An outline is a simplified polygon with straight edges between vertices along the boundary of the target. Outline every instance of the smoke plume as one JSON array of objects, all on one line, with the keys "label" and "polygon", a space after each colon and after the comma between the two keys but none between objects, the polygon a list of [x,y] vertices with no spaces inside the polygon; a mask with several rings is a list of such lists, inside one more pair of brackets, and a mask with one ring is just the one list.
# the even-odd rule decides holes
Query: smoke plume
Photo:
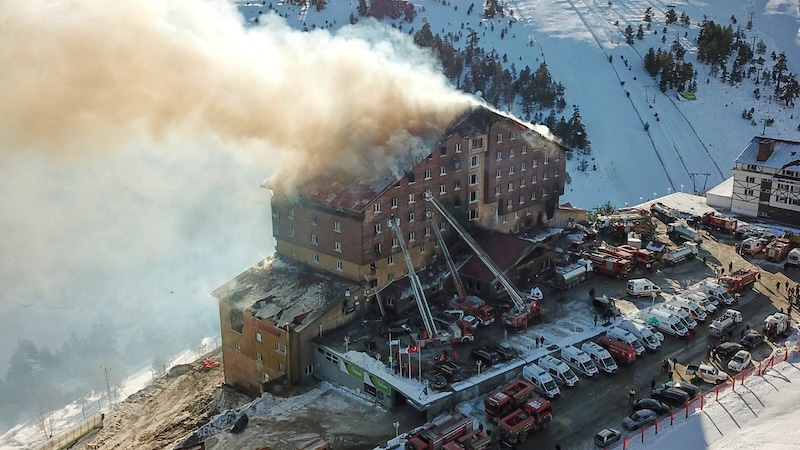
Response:
[{"label": "smoke plume", "polygon": [[[337,32],[292,30],[277,16],[262,16],[259,26],[247,27],[231,2],[194,0],[143,0],[118,2],[105,0],[0,0],[0,165],[0,230],[0,282],[4,306],[0,319],[8,345],[17,338],[49,339],[53,349],[73,321],[92,321],[98,309],[113,310],[118,321],[164,321],[165,326],[187,329],[203,321],[200,333],[215,332],[217,311],[208,292],[273,250],[266,192],[258,187],[263,178],[276,176],[282,184],[299,183],[320,173],[366,174],[389,163],[405,150],[403,137],[436,135],[472,101],[449,86],[427,52],[414,47],[407,36],[376,23],[347,26]],[[8,359],[8,348],[0,349],[0,368]]]}]

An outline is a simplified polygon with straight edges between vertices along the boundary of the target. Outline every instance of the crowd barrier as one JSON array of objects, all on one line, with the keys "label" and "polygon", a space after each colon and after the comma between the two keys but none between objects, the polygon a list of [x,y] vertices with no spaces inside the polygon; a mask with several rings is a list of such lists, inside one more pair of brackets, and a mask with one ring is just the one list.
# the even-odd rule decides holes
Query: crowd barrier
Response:
[{"label": "crowd barrier", "polygon": [[75,443],[94,430],[103,427],[103,423],[104,415],[99,412],[55,435],[44,442],[35,447],[35,450],[59,450],[67,448]]},{"label": "crowd barrier", "polygon": [[705,392],[686,403],[683,407],[671,410],[668,414],[662,415],[651,425],[642,428],[624,436],[621,440],[610,446],[604,448],[608,450],[626,450],[641,447],[648,442],[648,437],[652,439],[665,429],[674,425],[680,421],[688,419],[691,414],[698,409],[702,411],[708,403],[719,401],[720,396],[728,389],[734,392],[743,386],[751,376],[761,376],[777,364],[800,354],[800,340],[777,348],[770,357],[762,361],[753,361],[753,365],[731,377],[728,382],[715,386],[712,390]]}]

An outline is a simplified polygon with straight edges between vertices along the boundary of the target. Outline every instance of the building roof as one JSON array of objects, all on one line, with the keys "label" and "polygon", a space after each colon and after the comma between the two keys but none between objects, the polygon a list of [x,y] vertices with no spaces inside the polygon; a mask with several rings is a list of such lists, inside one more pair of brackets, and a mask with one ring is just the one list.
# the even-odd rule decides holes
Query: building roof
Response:
[{"label": "building roof", "polygon": [[[736,164],[752,164],[771,168],[778,169],[790,164],[800,164],[800,142],[789,141],[759,136],[753,138],[750,142],[736,159]],[[757,157],[759,152],[759,143],[764,140],[769,140],[774,141],[774,150],[765,161],[758,161]]]},{"label": "building roof", "polygon": [[522,131],[521,137],[532,142],[538,139],[546,139],[529,124],[525,124],[512,116],[495,110],[485,105],[475,105],[461,116],[455,119],[440,135],[426,141],[418,137],[409,139],[409,150],[401,159],[395,158],[387,161],[380,170],[370,174],[369,178],[356,177],[351,174],[332,174],[317,178],[304,184],[297,190],[301,197],[320,205],[325,205],[334,209],[343,209],[361,212],[371,204],[380,194],[394,185],[414,169],[417,164],[430,155],[439,144],[457,133],[463,137],[467,137],[477,133],[487,133],[494,122],[501,120],[510,120],[516,122]]},{"label": "building roof", "polygon": [[249,310],[256,318],[272,320],[279,327],[292,326],[300,330],[333,307],[341,305],[347,290],[355,291],[358,285],[343,278],[336,277],[303,264],[297,263],[277,254],[273,254],[215,290],[212,294],[221,302],[225,302],[242,311]]},{"label": "building roof", "polygon": [[[501,271],[505,272],[516,265],[522,259],[533,251],[537,244],[531,240],[520,238],[513,235],[505,234],[483,234],[474,238],[478,244]],[[496,278],[480,259],[476,257],[471,257],[463,266],[459,271],[463,275],[481,281],[492,283]]]}]

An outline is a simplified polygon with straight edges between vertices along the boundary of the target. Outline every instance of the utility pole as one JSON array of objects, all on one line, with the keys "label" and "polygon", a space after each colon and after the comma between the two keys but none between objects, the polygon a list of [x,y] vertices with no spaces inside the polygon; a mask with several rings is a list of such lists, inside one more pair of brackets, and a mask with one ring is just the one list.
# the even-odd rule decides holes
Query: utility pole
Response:
[{"label": "utility pole", "polygon": [[107,392],[109,409],[113,408],[112,407],[112,401],[110,385],[109,380],[108,373],[111,369],[112,368],[102,367],[101,366],[101,370],[103,370],[105,374],[105,378],[107,386]]}]

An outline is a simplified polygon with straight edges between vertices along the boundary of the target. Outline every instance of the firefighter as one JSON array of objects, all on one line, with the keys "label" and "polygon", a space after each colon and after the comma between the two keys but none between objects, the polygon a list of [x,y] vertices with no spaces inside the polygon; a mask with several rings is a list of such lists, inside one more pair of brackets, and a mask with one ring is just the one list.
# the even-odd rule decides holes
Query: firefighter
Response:
[{"label": "firefighter", "polygon": [[636,393],[636,392],[634,388],[630,388],[628,392],[629,397],[629,401],[632,405],[635,399]]}]

